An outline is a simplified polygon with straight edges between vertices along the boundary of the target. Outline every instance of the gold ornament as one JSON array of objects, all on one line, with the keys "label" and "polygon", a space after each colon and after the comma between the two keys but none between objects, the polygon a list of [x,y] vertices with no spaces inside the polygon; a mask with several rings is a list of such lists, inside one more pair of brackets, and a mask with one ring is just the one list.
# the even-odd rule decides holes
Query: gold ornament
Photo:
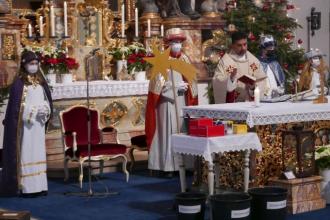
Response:
[{"label": "gold ornament", "polygon": [[170,59],[170,48],[167,49],[163,52],[161,52],[155,44],[153,44],[152,49],[154,56],[155,57],[147,57],[143,58],[145,61],[151,63],[153,66],[151,70],[151,79],[153,79],[159,74],[161,74],[164,78],[166,81],[168,78],[168,70],[174,70],[182,74],[188,82],[192,82],[196,77],[197,70],[195,68],[192,64],[187,63],[180,59]]}]

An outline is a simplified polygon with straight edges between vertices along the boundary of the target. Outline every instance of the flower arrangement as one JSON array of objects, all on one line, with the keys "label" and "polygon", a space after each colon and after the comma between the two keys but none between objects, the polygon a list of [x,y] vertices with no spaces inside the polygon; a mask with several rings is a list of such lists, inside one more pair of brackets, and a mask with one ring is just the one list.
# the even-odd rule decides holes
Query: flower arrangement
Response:
[{"label": "flower arrangement", "polygon": [[123,47],[112,49],[114,50],[109,51],[109,54],[112,55],[115,60],[119,60],[126,59],[132,52],[130,48],[126,46],[123,46]]},{"label": "flower arrangement", "polygon": [[330,145],[323,145],[325,146],[318,147],[315,151],[315,158],[316,166],[320,169],[329,169],[330,167]]},{"label": "flower arrangement", "polygon": [[50,45],[48,45],[44,47],[25,47],[24,50],[29,50],[34,52],[39,56],[41,63],[41,67],[45,73],[49,73],[52,69],[53,70],[61,74],[69,73],[69,71],[73,69],[78,69],[79,65],[75,59],[71,57],[68,57],[66,51]]},{"label": "flower arrangement", "polygon": [[118,48],[117,48],[109,52],[109,54],[113,55],[114,59],[117,60],[127,59],[127,69],[130,74],[134,71],[144,71],[152,66],[151,65],[151,64],[143,60],[144,57],[150,56],[146,51],[146,50],[143,45],[143,44],[135,42],[129,45]]},{"label": "flower arrangement", "polygon": [[145,60],[142,58],[147,57],[151,55],[147,55],[146,52],[141,52],[143,51],[136,53],[134,53],[130,54],[128,58],[127,63],[128,63],[127,68],[130,73],[136,71],[145,71],[152,66],[151,65],[151,64],[145,61]]}]

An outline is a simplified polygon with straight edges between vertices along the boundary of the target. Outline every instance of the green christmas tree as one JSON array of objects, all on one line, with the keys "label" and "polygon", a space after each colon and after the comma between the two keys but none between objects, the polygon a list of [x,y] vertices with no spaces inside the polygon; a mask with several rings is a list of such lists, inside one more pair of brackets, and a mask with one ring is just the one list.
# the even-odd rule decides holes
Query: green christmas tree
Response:
[{"label": "green christmas tree", "polygon": [[248,48],[250,52],[257,56],[259,55],[260,51],[259,45],[260,37],[264,34],[270,34],[277,40],[277,58],[283,69],[286,75],[287,83],[287,91],[294,91],[292,82],[296,77],[298,73],[303,67],[304,60],[303,59],[304,50],[299,48],[302,43],[302,41],[294,36],[294,31],[300,27],[296,20],[287,16],[288,11],[295,10],[295,6],[291,4],[286,0],[232,0],[227,2],[227,8],[224,14],[224,18],[227,23],[227,32],[233,31],[234,28],[239,31],[244,32],[248,34]]}]

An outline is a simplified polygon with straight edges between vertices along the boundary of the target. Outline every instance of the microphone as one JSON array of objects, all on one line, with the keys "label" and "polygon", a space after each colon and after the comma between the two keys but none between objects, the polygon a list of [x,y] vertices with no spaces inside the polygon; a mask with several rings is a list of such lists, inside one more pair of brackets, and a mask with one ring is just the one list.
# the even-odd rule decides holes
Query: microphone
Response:
[{"label": "microphone", "polygon": [[93,49],[90,53],[91,55],[95,55],[95,54],[99,49],[100,51],[100,48],[97,48]]}]

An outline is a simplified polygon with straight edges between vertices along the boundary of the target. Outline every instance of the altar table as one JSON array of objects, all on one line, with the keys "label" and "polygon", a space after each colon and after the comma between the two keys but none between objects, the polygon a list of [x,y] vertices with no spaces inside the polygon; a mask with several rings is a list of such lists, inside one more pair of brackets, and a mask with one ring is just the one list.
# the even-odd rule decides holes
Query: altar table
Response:
[{"label": "altar table", "polygon": [[[181,191],[185,193],[186,187],[185,168],[183,162],[183,155],[187,155],[202,156],[207,163],[208,167],[208,180],[209,194],[213,196],[214,190],[214,177],[216,180],[216,188],[218,188],[220,184],[219,181],[219,170],[216,172],[214,172],[214,154],[220,154],[225,152],[236,151],[244,151],[244,189],[245,193],[248,189],[249,179],[249,159],[250,151],[253,150],[261,151],[262,147],[259,139],[256,133],[249,132],[251,133],[242,134],[230,135],[215,137],[199,137],[191,136],[184,134],[172,134],[171,140],[172,150],[179,155],[179,168]],[[215,166],[216,170],[219,166]]]},{"label": "altar table", "polygon": [[225,120],[246,121],[246,124],[250,127],[257,125],[264,125],[284,123],[326,120],[330,120],[330,103],[318,104],[314,104],[310,101],[305,101],[303,102],[290,102],[268,103],[260,103],[260,107],[255,107],[253,102],[244,102],[220,104],[216,104],[195,106],[188,106],[183,108],[183,114],[192,117],[201,117],[220,118]]},{"label": "altar table", "polygon": [[[281,129],[289,128],[291,126],[285,126],[291,123],[310,122],[314,122],[314,125],[323,124],[330,120],[330,103],[318,104],[314,104],[310,101],[295,102],[287,101],[289,102],[269,103],[260,103],[260,107],[255,107],[253,102],[246,102],[219,104],[194,106],[188,106],[183,108],[183,115],[188,115],[193,118],[203,117],[216,118],[226,120],[241,121],[250,127],[254,127],[262,143],[263,151],[256,155],[256,163],[254,167],[253,184],[258,186],[266,184],[270,177],[278,176],[282,169],[281,146],[282,148],[281,137]],[[222,173],[227,181],[226,186],[229,180],[231,187],[233,184],[233,179],[230,175],[230,173],[224,173],[226,162],[221,165]],[[273,125],[279,125],[279,130],[275,127],[266,127]],[[229,155],[228,160],[223,161],[229,161],[234,158]],[[239,187],[238,183],[235,187]]]}]

